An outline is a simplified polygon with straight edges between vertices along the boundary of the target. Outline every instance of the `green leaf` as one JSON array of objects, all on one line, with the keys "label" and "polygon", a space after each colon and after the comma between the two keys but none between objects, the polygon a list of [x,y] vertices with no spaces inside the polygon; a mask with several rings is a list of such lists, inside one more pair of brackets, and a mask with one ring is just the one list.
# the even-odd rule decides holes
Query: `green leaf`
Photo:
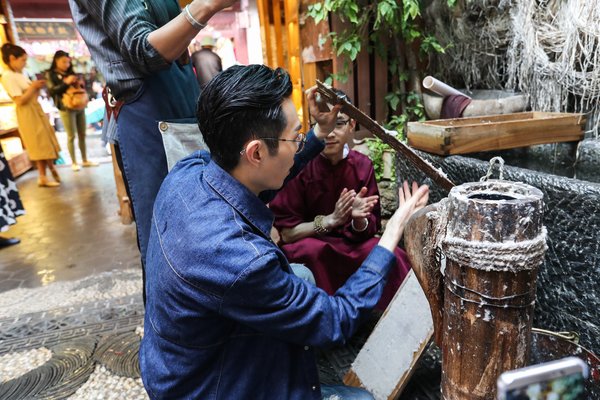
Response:
[{"label": "green leaf", "polygon": [[395,111],[397,108],[400,102],[400,97],[395,93],[387,93],[389,94],[385,96],[385,100],[389,103],[390,107]]}]

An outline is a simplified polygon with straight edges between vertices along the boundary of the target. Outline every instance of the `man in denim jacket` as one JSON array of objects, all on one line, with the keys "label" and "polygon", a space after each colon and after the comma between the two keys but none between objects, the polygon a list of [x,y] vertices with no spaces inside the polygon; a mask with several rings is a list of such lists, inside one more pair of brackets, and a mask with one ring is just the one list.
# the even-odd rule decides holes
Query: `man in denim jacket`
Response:
[{"label": "man in denim jacket", "polygon": [[[393,251],[412,212],[426,204],[429,188],[405,185],[400,191],[400,206],[390,221],[379,243],[354,275],[332,296],[294,275],[283,253],[269,237],[273,216],[265,204],[269,193],[280,188],[286,179],[323,149],[322,139],[334,128],[339,105],[328,112],[318,112],[314,89],[308,92],[309,109],[318,124],[305,141],[299,133],[300,123],[291,97],[292,89],[289,75],[281,69],[273,70],[265,66],[232,66],[220,74],[207,85],[199,102],[197,115],[201,130],[211,153],[197,152],[179,162],[170,173],[162,185],[155,203],[147,259],[147,299],[144,336],[140,350],[140,363],[144,384],[151,399],[321,399],[335,394],[344,399],[372,398],[368,392],[356,388],[320,386],[313,347],[344,344],[355,331],[361,319],[378,301],[386,282],[386,276],[395,259]],[[345,213],[358,198],[354,194],[337,206]]]}]

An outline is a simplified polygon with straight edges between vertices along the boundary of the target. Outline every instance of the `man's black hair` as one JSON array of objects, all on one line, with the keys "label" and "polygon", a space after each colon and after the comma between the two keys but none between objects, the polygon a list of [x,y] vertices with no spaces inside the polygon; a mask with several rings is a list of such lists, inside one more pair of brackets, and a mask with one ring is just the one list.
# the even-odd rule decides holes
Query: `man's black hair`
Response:
[{"label": "man's black hair", "polygon": [[[251,65],[247,66],[233,66],[216,75],[203,90],[198,101],[197,110],[198,124],[214,161],[228,172],[237,166],[243,146],[251,139],[270,138],[279,138],[288,123],[283,112],[282,105],[283,101],[292,95],[292,84],[288,73],[280,68],[274,70],[264,65]],[[266,140],[265,143],[271,154],[276,154],[279,142],[275,140]]]}]

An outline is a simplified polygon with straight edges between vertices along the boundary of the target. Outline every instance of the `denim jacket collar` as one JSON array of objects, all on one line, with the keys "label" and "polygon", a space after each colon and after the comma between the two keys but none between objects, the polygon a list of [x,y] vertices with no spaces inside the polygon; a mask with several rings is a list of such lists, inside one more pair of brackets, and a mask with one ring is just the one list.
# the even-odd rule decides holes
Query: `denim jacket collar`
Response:
[{"label": "denim jacket collar", "polygon": [[274,217],[272,213],[264,203],[246,187],[215,163],[212,159],[207,166],[204,174],[206,182],[228,203],[235,209],[268,239],[270,238],[270,232]]}]

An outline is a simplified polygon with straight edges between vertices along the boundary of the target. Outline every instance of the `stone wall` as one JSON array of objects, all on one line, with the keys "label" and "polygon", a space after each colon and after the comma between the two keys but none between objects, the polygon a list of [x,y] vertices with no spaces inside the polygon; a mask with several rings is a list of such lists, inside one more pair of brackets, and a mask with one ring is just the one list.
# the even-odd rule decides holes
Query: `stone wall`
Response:
[{"label": "stone wall", "polygon": [[[540,268],[537,289],[537,298],[534,327],[558,331],[575,331],[581,335],[580,344],[599,355],[600,353],[600,184],[587,182],[514,167],[506,166],[504,179],[515,181],[520,181],[538,188],[544,193],[545,212],[544,223],[548,230],[548,249],[544,263]],[[456,156],[443,158],[420,152],[422,156],[436,166],[441,168],[455,184],[477,181],[486,174],[489,163],[471,158]],[[397,164],[399,180],[409,179],[427,183],[431,186],[431,202],[436,202],[448,195],[408,162],[400,157]]]}]

